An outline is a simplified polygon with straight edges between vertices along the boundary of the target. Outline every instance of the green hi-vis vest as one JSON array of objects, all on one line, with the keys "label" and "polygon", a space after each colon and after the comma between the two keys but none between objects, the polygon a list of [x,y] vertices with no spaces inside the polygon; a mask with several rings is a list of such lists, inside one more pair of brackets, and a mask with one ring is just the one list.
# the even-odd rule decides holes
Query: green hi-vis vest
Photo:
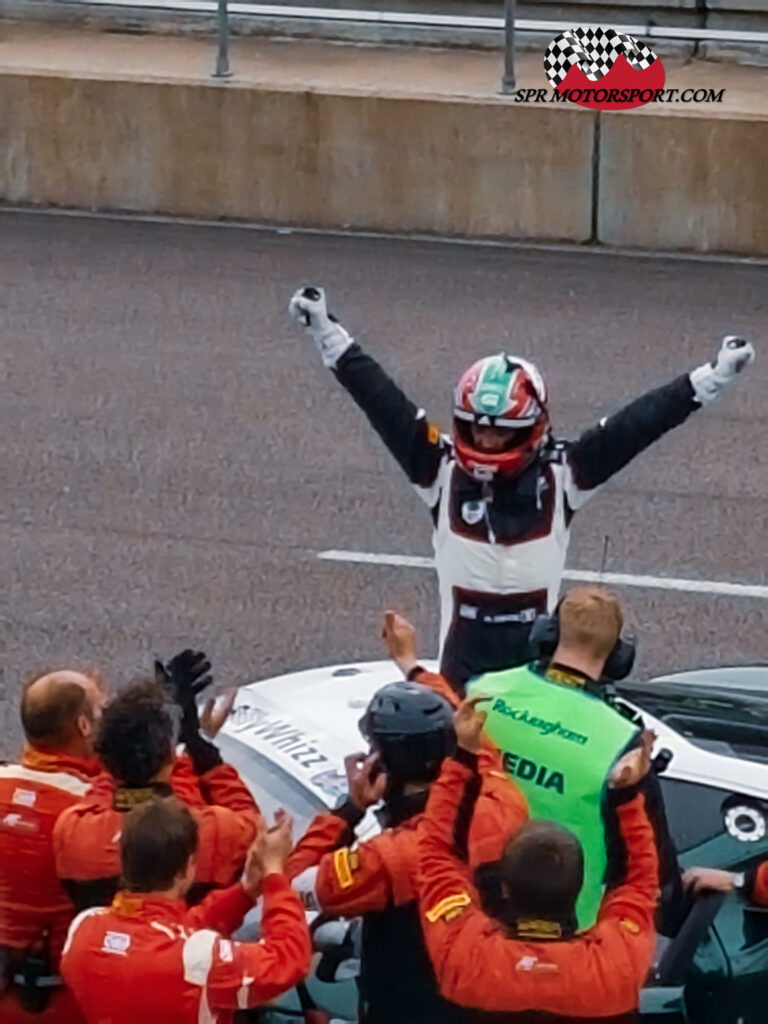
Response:
[{"label": "green hi-vis vest", "polygon": [[624,752],[637,733],[637,727],[604,702],[578,688],[551,681],[524,667],[486,674],[473,681],[468,690],[469,696],[486,695],[493,699],[480,707],[488,712],[486,731],[502,752],[504,767],[528,800],[531,818],[553,821],[571,830],[581,842],[584,854],[584,883],[575,909],[580,930],[594,925],[602,896],[607,854],[601,807],[607,778],[614,762]]}]

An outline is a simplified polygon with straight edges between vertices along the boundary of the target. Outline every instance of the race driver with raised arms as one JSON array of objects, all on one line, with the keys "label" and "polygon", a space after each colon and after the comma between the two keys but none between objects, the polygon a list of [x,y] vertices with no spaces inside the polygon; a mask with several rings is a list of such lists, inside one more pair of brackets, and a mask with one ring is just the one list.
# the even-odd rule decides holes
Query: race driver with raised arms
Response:
[{"label": "race driver with raised arms", "polygon": [[324,361],[359,405],[431,510],[434,524],[434,546],[441,601],[440,651],[442,673],[460,693],[470,677],[520,664],[528,658],[528,633],[536,616],[554,610],[563,572],[572,517],[594,491],[666,432],[684,422],[692,412],[709,403],[756,357],[752,345],[742,338],[726,336],[715,360],[647,392],[570,443],[552,437],[544,380],[532,362],[503,352],[477,361],[464,373],[455,391],[452,439],[442,434],[328,311],[323,289],[310,287],[295,292],[289,311],[310,333]]}]

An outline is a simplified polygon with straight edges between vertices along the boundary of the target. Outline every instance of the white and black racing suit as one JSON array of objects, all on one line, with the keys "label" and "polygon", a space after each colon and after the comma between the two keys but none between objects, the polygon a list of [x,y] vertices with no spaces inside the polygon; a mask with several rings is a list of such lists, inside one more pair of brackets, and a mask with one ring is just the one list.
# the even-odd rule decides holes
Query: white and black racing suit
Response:
[{"label": "white and black racing suit", "polygon": [[442,674],[460,691],[470,677],[526,661],[529,629],[536,616],[555,607],[564,568],[572,517],[596,489],[663,434],[682,423],[699,406],[688,373],[645,394],[587,431],[576,441],[551,441],[532,464],[519,476],[482,483],[465,472],[456,461],[450,439],[430,424],[423,411],[410,401],[373,358],[355,342],[340,357],[334,369],[339,380],[356,401],[430,509],[434,524],[434,547],[441,602],[440,645]]}]

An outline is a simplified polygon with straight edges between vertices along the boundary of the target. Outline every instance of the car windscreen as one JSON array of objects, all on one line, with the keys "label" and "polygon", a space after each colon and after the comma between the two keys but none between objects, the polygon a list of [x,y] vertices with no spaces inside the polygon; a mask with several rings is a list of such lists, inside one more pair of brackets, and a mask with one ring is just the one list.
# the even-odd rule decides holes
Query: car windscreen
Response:
[{"label": "car windscreen", "polygon": [[317,813],[325,809],[323,802],[293,778],[262,755],[234,737],[219,734],[216,739],[224,760],[235,768],[252,793],[269,824],[273,822],[275,809],[283,808],[290,813],[294,820],[294,840],[299,838]]},{"label": "car windscreen", "polygon": [[710,752],[736,758],[768,763],[768,701],[753,693],[711,688],[697,690],[693,684],[651,683],[644,684],[624,684],[616,688],[619,696],[627,699],[640,708],[660,719],[694,745]]}]

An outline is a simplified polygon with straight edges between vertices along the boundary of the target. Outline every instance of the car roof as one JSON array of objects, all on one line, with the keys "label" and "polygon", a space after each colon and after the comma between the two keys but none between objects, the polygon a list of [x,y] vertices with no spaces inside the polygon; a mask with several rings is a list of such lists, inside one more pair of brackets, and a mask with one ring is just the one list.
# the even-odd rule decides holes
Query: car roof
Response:
[{"label": "car roof", "polygon": [[[223,731],[267,758],[330,807],[346,789],[343,760],[349,753],[367,748],[357,725],[375,691],[398,678],[398,670],[388,660],[331,665],[287,674],[246,685],[239,690],[234,710]],[[664,721],[663,706],[655,706],[649,696],[671,696],[682,688],[695,695],[695,688],[680,677],[695,677],[696,673],[681,673],[642,684],[625,683],[618,688],[620,697],[634,710],[640,710],[647,726],[658,734],[657,750],[664,746],[672,749],[675,755],[666,773],[669,777],[762,798],[768,798],[768,764],[743,759],[730,752],[702,748],[671,722]],[[436,663],[426,660],[423,667],[434,669]]]},{"label": "car roof", "polygon": [[737,689],[753,692],[756,697],[762,697],[768,702],[768,663],[758,663],[750,665],[726,666],[689,670],[657,676],[645,685],[668,684],[677,686],[724,689]]},{"label": "car roof", "polygon": [[257,751],[298,780],[329,807],[338,799],[341,787],[345,792],[344,758],[352,752],[364,750],[367,746],[358,729],[358,723],[374,693],[382,686],[401,678],[391,661],[352,663],[316,668],[275,677],[240,687],[234,710],[224,727],[224,732]]}]

